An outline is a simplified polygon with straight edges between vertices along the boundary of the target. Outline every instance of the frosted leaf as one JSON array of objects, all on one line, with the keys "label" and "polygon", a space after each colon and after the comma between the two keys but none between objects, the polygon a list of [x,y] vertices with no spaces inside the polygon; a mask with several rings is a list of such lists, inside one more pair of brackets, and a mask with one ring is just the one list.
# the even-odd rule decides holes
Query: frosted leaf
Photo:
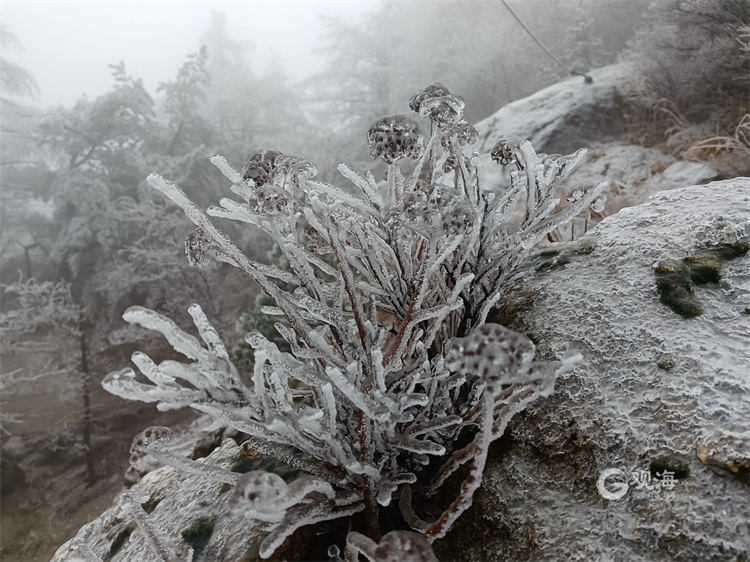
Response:
[{"label": "frosted leaf", "polygon": [[201,391],[174,386],[145,384],[137,380],[134,372],[129,368],[107,374],[102,382],[103,388],[109,392],[126,399],[147,402],[159,402],[157,408],[161,411],[184,407],[204,396]]},{"label": "frosted leaf", "polygon": [[416,475],[413,473],[403,473],[390,477],[383,478],[378,485],[377,497],[376,498],[379,505],[386,506],[390,505],[393,493],[397,490],[398,486],[402,484],[411,484],[416,483],[417,479]]},{"label": "frosted leaf", "polygon": [[222,174],[234,184],[233,187],[238,185],[247,190],[249,186],[239,173],[227,162],[225,158],[219,155],[213,155],[210,160],[219,170]]},{"label": "frosted leaf", "polygon": [[365,506],[361,503],[340,507],[328,502],[315,504],[298,506],[288,510],[280,523],[276,525],[261,543],[259,551],[261,558],[268,558],[294,531],[300,527],[352,515],[361,511]]},{"label": "frosted leaf", "polygon": [[541,161],[542,167],[541,175],[546,183],[560,182],[569,176],[572,171],[582,162],[588,152],[585,148],[581,148],[572,154],[564,156],[558,155],[550,155],[540,154],[538,155]]},{"label": "frosted leaf", "polygon": [[201,360],[206,358],[206,351],[195,337],[186,333],[172,320],[152,310],[138,306],[134,306],[127,309],[123,315],[123,319],[131,323],[137,324],[145,328],[162,333],[173,348],[187,357],[196,360]]},{"label": "frosted leaf", "polygon": [[[379,190],[375,180],[369,171],[365,177],[351,169],[343,163],[338,166],[339,172],[353,183],[374,203],[383,206],[383,198]],[[397,168],[388,168],[391,169],[399,169]]]},{"label": "frosted leaf", "polygon": [[133,517],[140,530],[146,538],[149,545],[155,555],[161,560],[168,562],[176,562],[178,558],[174,550],[169,544],[165,537],[161,536],[156,526],[142,508],[140,504],[134,499],[130,491],[126,491],[121,494],[125,504],[129,512]]},{"label": "frosted leaf", "polygon": [[407,438],[400,438],[395,441],[395,445],[400,448],[409,452],[427,455],[435,455],[439,456],[445,454],[445,447],[436,443],[430,441]]}]

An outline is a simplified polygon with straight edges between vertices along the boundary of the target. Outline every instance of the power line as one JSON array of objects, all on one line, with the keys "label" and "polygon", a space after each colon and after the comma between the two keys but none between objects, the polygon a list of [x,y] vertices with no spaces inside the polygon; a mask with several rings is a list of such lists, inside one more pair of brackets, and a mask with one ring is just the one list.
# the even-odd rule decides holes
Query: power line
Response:
[{"label": "power line", "polygon": [[590,75],[572,69],[564,64],[552,54],[524,23],[520,18],[507,3],[506,0],[500,0],[505,7],[519,24],[542,50],[556,63],[571,74],[576,75],[583,76],[586,83],[592,83],[593,79]]}]

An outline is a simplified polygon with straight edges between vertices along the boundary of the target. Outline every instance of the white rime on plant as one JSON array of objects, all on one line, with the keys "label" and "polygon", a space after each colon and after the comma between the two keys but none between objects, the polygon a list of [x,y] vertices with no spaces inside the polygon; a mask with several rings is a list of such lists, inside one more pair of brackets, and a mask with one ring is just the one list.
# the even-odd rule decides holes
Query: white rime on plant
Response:
[{"label": "white rime on plant", "polygon": [[[556,187],[581,160],[585,151],[558,157],[537,154],[528,142],[511,149],[504,143],[502,164],[510,168],[510,188],[497,192],[481,184],[475,158],[465,156],[461,147],[477,142],[476,130],[463,120],[464,101],[436,83],[413,97],[409,106],[429,121],[431,133],[425,142],[416,122],[400,114],[376,121],[368,135],[371,155],[387,162],[385,183],[340,164],[339,171],[352,184],[345,188],[314,180],[316,168],[304,160],[268,150],[251,153],[241,173],[220,156],[211,158],[239,199],[226,198],[203,212],[175,184],[153,173],[148,183],[181,207],[196,227],[186,243],[190,261],[199,264],[213,258],[238,267],[259,284],[276,305],[264,308],[291,351],[285,352],[256,331],[245,338],[254,349],[254,370],[249,380],[242,380],[222,341],[197,304],[188,308],[201,338],[184,333],[172,320],[137,306],[124,313],[125,320],[161,332],[187,362],[165,361],[157,364],[140,352],[132,360],[150,382],[140,382],[131,368],[110,374],[103,383],[106,389],[124,398],[155,402],[161,410],[189,406],[253,437],[249,446],[308,473],[300,484],[287,484],[274,475],[255,472],[237,481],[232,515],[251,518],[269,532],[259,551],[266,558],[299,526],[359,513],[355,523],[364,533],[351,533],[345,553],[352,561],[362,554],[373,560],[379,539],[378,512],[396,498],[407,523],[430,543],[444,535],[469,504],[480,483],[490,443],[502,435],[511,417],[537,398],[551,394],[556,377],[580,360],[574,353],[555,363],[534,361],[535,345],[525,336],[484,320],[536,245],[602,196],[606,183],[580,191],[575,202],[556,212],[560,202]],[[215,224],[211,217],[242,222],[262,230],[274,239],[289,266],[287,270],[250,260]],[[452,504],[435,521],[423,521],[412,506],[412,496],[423,498],[434,493],[458,467],[468,463],[470,472]],[[398,533],[387,544],[422,544]],[[454,447],[459,432],[473,438],[465,447]],[[398,160],[417,158],[406,176]],[[440,469],[425,471],[435,457],[443,459]],[[232,477],[205,474],[228,483]]]}]

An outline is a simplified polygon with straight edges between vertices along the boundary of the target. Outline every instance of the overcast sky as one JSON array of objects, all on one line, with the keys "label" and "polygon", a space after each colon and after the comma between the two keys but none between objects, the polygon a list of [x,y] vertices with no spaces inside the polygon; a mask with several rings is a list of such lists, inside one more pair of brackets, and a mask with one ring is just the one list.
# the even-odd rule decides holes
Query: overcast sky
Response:
[{"label": "overcast sky", "polygon": [[2,55],[29,71],[40,86],[41,92],[37,104],[71,104],[82,92],[92,97],[107,91],[112,82],[108,64],[123,60],[129,73],[144,80],[148,89],[153,90],[159,82],[173,77],[186,55],[200,47],[199,38],[210,22],[212,9],[226,12],[229,31],[232,38],[249,40],[254,45],[253,58],[260,70],[268,62],[271,52],[275,52],[291,76],[303,77],[321,68],[321,56],[311,52],[319,45],[317,14],[336,15],[352,20],[374,7],[378,0],[327,2],[311,0],[277,1],[210,2],[153,0],[148,2],[136,1],[54,2],[0,0],[0,21],[21,43],[21,49],[11,48]]}]

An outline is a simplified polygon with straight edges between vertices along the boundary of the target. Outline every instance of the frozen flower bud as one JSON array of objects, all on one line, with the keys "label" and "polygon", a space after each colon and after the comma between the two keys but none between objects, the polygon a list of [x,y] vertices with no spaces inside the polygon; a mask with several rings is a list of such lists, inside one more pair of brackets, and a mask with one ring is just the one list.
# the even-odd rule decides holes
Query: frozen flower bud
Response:
[{"label": "frozen flower bud", "polygon": [[438,559],[434,553],[430,544],[426,537],[422,534],[409,531],[391,531],[382,537],[375,550],[375,559],[379,562],[400,562],[403,560],[409,560],[415,562],[437,562]]},{"label": "frozen flower bud", "polygon": [[246,158],[242,171],[242,177],[246,180],[252,180],[257,188],[262,186],[272,180],[275,168],[275,162],[276,158],[281,153],[271,150],[252,151]]},{"label": "frozen flower bud", "polygon": [[501,391],[504,384],[523,382],[531,367],[535,352],[535,347],[532,341],[524,335],[506,328],[501,325],[488,323],[474,330],[467,337],[451,339],[446,345],[444,353],[446,367],[453,372],[477,376],[486,383],[488,392],[495,395]]},{"label": "frozen flower bud", "polygon": [[438,561],[426,536],[422,534],[411,531],[395,530],[388,533],[382,537],[379,543],[364,535],[355,531],[347,534],[347,552],[352,554],[346,556],[347,560],[359,560],[361,554],[370,562],[400,562],[404,561],[417,562],[434,562]]},{"label": "frozen flower bud", "polygon": [[516,161],[514,150],[509,145],[507,141],[503,140],[499,140],[492,149],[491,154],[492,160],[504,166],[506,166]]},{"label": "frozen flower bud", "polygon": [[242,477],[234,492],[233,503],[250,510],[261,512],[272,512],[283,509],[281,504],[288,494],[288,487],[285,481],[277,474],[258,470],[254,470],[247,473]]},{"label": "frozen flower bud", "polygon": [[274,160],[274,176],[281,174],[287,175],[296,182],[300,179],[310,179],[316,176],[318,172],[317,168],[314,164],[299,157],[278,153]]},{"label": "frozen flower bud", "polygon": [[443,172],[448,173],[452,171],[457,167],[458,163],[456,157],[453,155],[449,155],[445,160],[442,167]]},{"label": "frozen flower bud", "polygon": [[450,141],[454,137],[460,146],[470,145],[475,144],[478,140],[479,136],[478,132],[474,127],[464,120],[461,121],[452,126],[445,129],[441,138],[441,144],[445,150],[451,150]]},{"label": "frozen flower bud", "polygon": [[428,86],[410,98],[409,105],[410,109],[419,114],[422,102],[428,99],[445,96],[450,94],[450,91],[441,83],[436,82]]},{"label": "frozen flower bud", "polygon": [[215,244],[203,229],[197,228],[188,234],[184,243],[185,247],[185,251],[189,264],[193,266],[202,266],[209,262],[211,258],[216,254],[213,250]]},{"label": "frozen flower bud", "polygon": [[374,158],[382,158],[386,163],[391,164],[403,157],[416,158],[421,154],[422,146],[422,136],[418,124],[413,120],[401,115],[392,115],[378,120],[369,128],[367,136],[370,156]]},{"label": "frozen flower bud", "polygon": [[131,444],[129,464],[136,470],[140,472],[147,472],[157,467],[159,463],[149,458],[149,450],[153,447],[168,440],[170,436],[170,428],[162,426],[152,426],[144,430],[135,436]]},{"label": "frozen flower bud", "polygon": [[248,199],[248,204],[251,212],[260,215],[266,215],[289,214],[292,210],[291,198],[286,192],[270,184],[262,187],[254,192],[253,196]]},{"label": "frozen flower bud", "polygon": [[471,228],[474,218],[474,214],[470,205],[466,202],[461,202],[451,208],[442,214],[441,227],[444,233],[453,236],[466,232]]},{"label": "frozen flower bud", "polygon": [[591,210],[597,213],[603,213],[605,209],[606,203],[606,193],[604,193],[598,197],[592,202],[590,206]]},{"label": "frozen flower bud", "polygon": [[463,119],[463,111],[465,106],[465,102],[462,97],[450,94],[444,96],[425,99],[420,104],[420,108],[419,112],[421,116],[429,119],[442,129],[459,124]]}]

